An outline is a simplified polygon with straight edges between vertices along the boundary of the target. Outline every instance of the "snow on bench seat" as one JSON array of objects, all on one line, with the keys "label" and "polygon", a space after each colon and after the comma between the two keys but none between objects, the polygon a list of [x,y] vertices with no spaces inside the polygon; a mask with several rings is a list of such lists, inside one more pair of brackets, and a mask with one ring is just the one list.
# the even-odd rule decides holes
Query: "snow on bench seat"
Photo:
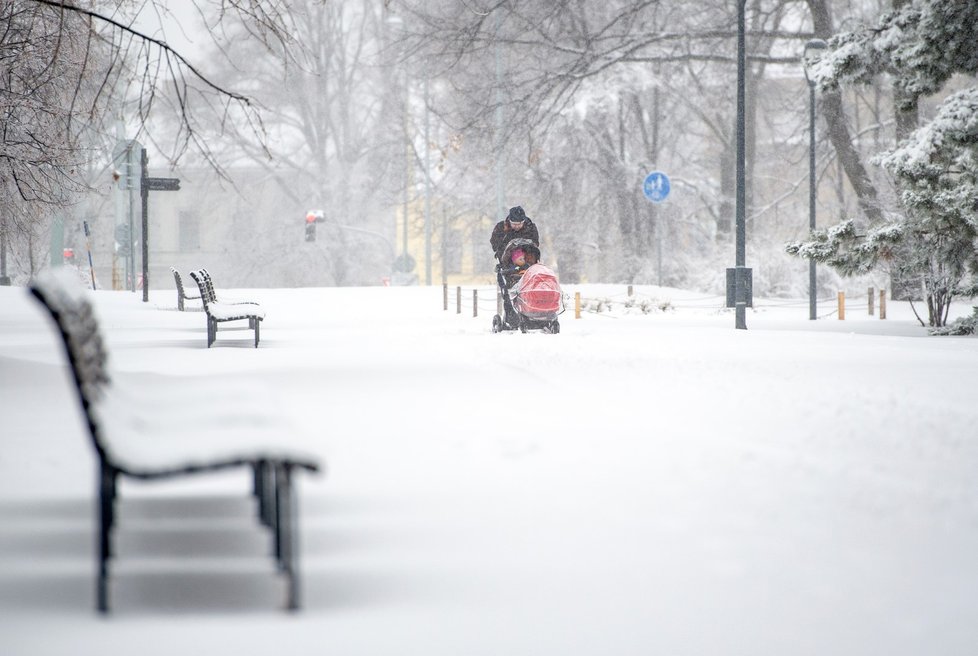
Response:
[{"label": "snow on bench seat", "polygon": [[258,305],[254,303],[233,303],[211,302],[207,304],[207,310],[213,317],[219,321],[227,321],[255,317],[259,319],[263,319],[265,315],[264,310]]}]

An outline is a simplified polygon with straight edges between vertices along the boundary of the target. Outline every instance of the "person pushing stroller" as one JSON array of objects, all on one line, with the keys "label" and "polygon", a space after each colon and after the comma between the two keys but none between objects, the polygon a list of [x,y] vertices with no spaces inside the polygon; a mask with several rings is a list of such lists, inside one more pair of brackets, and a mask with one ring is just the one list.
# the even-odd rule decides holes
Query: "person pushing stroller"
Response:
[{"label": "person pushing stroller", "polygon": [[498,262],[505,267],[508,263],[502,260],[503,253],[507,245],[514,239],[529,239],[535,246],[539,247],[540,241],[537,227],[527,215],[521,206],[515,206],[510,209],[506,218],[495,225],[490,238],[490,245]]},{"label": "person pushing stroller", "polygon": [[[495,225],[490,237],[490,244],[497,262],[496,270],[499,284],[501,289],[508,288],[518,280],[519,276],[514,274],[513,248],[508,248],[514,240],[539,247],[539,233],[536,225],[526,214],[522,206],[513,206],[508,212],[507,216]],[[505,319],[507,324],[515,325],[516,315],[507,293],[503,294],[504,298]],[[521,248],[519,254],[525,252]]]},{"label": "person pushing stroller", "polygon": [[495,226],[489,241],[498,261],[496,268],[497,278],[504,309],[504,317],[497,315],[493,318],[493,332],[518,329],[525,333],[527,329],[539,329],[553,333],[560,331],[557,316],[561,309],[561,293],[553,271],[540,264],[539,234],[536,226],[526,215],[521,206],[511,208],[506,218]]}]

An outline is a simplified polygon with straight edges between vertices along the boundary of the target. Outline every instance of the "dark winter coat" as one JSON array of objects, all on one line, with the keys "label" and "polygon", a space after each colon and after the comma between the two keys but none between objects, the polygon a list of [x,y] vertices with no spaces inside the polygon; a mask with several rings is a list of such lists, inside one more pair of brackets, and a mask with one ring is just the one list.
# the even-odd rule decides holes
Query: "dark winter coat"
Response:
[{"label": "dark winter coat", "polygon": [[520,230],[513,229],[508,219],[498,222],[492,232],[490,243],[495,255],[496,259],[499,260],[506,246],[511,240],[519,238],[524,238],[532,240],[535,245],[539,246],[539,238],[538,229],[531,219],[527,218],[524,222]]}]

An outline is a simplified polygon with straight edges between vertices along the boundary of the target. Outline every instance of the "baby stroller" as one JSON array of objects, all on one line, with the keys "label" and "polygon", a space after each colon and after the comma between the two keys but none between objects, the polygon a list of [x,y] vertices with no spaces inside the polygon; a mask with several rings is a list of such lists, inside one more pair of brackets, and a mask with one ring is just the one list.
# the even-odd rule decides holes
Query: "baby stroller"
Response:
[{"label": "baby stroller", "polygon": [[539,251],[530,239],[515,239],[508,243],[497,266],[497,281],[504,306],[504,316],[494,315],[492,322],[492,331],[496,333],[508,330],[519,330],[524,333],[530,330],[540,330],[546,333],[555,334],[560,330],[558,315],[564,311],[561,288],[553,271],[544,265],[537,263],[524,269],[511,263],[514,251],[528,249]]}]

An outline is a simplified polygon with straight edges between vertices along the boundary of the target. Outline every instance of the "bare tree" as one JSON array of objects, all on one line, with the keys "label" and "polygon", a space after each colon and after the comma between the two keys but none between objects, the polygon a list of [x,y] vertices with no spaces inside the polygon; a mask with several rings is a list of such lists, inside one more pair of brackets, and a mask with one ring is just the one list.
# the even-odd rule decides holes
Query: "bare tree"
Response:
[{"label": "bare tree", "polygon": [[[253,101],[262,108],[269,139],[259,143],[247,129],[239,129],[234,121],[212,129],[223,129],[224,138],[219,149],[223,161],[261,170],[275,185],[281,201],[276,207],[298,227],[308,209],[324,209],[324,223],[317,228],[321,236],[315,245],[273,244],[264,232],[274,228],[255,226],[262,234],[241,247],[255,253],[265,253],[269,248],[288,249],[293,260],[310,256],[310,266],[302,267],[310,281],[320,284],[360,284],[390,273],[392,254],[389,236],[375,218],[395,201],[394,185],[402,183],[405,142],[401,128],[405,98],[396,98],[401,83],[384,58],[384,35],[386,28],[380,2],[320,2],[316,0],[299,0],[290,4],[291,22],[287,38],[294,47],[269,50],[260,43],[235,36],[246,26],[225,25],[230,37],[211,57],[221,78],[236,86],[253,88]],[[288,254],[282,252],[261,259],[276,260]]]},{"label": "bare tree", "polygon": [[[54,213],[75,203],[82,194],[92,191],[92,177],[83,175],[88,161],[107,160],[116,115],[122,106],[130,107],[129,120],[139,139],[154,144],[172,163],[193,152],[218,170],[222,168],[201,131],[209,115],[226,122],[232,114],[249,129],[260,144],[265,138],[260,112],[246,94],[217,83],[201,67],[160,39],[133,28],[135,16],[140,10],[165,15],[165,3],[153,1],[114,0],[100,4],[98,9],[84,3],[58,0],[11,0],[0,4],[0,233],[0,258],[6,263],[6,247],[37,243],[35,223],[48,224]],[[249,37],[267,46],[289,50],[289,4],[281,0],[191,0],[202,16],[211,16],[210,28],[216,31],[229,16],[237,16],[247,25]],[[151,117],[158,118],[161,112],[173,113],[179,127],[167,142],[160,141],[146,127]]]},{"label": "bare tree", "polygon": [[[663,208],[652,207],[639,195],[640,181],[651,165],[670,163],[679,170],[686,204],[669,209],[691,227],[683,254],[714,251],[732,217],[733,179],[733,70],[736,35],[734,6],[714,3],[670,3],[636,0],[593,3],[565,0],[558,2],[392,2],[393,9],[407,16],[405,50],[418,61],[427,61],[432,75],[444,78],[451,93],[434,99],[442,120],[464,135],[470,162],[482,157],[481,168],[491,173],[494,159],[504,161],[506,189],[546,206],[561,224],[562,276],[567,260],[576,269],[585,258],[601,261],[601,275],[616,280],[653,282],[652,255],[668,230]],[[797,64],[802,44],[812,33],[781,28],[788,16],[801,25],[800,11],[790,2],[756,0],[750,3],[751,108],[749,134],[753,146],[759,120],[754,99],[761,91],[769,64]],[[770,210],[772,202],[765,196],[758,205]],[[790,193],[795,187],[789,187],[763,193]],[[588,217],[600,216],[598,229]]]}]

